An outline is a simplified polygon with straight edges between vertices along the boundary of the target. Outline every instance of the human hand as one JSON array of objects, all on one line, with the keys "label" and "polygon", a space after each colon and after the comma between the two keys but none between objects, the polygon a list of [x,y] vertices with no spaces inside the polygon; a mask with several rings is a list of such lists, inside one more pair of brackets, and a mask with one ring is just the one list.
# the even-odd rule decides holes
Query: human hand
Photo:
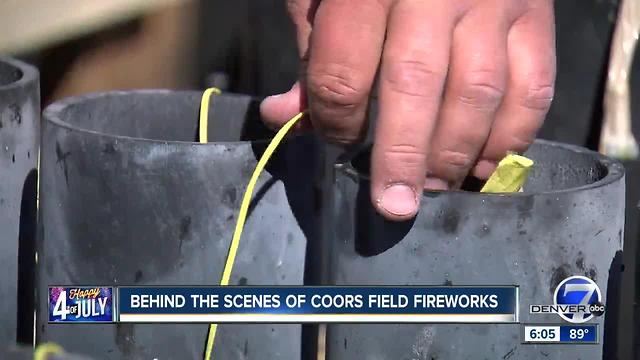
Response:
[{"label": "human hand", "polygon": [[551,104],[555,74],[555,39],[553,1],[547,0],[287,0],[290,15],[297,28],[298,45],[303,69],[299,82],[287,93],[267,98],[261,108],[265,121],[278,127],[308,106],[310,111],[310,122],[302,125],[311,127],[332,142],[347,144],[358,142],[366,129],[365,114],[374,79],[379,68],[379,111],[371,163],[371,199],[381,214],[391,220],[408,220],[417,214],[422,189],[445,190],[459,187],[468,173],[485,180],[508,151],[524,152],[533,141]]}]

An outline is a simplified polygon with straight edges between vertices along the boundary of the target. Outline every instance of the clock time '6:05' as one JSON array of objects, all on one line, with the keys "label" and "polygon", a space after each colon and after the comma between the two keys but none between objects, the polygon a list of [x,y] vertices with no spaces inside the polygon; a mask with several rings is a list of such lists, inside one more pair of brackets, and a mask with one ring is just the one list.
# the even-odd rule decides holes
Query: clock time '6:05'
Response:
[{"label": "clock time '6:05'", "polygon": [[598,342],[598,333],[597,324],[589,324],[587,325],[524,325],[523,338],[523,343],[583,343],[592,344]]}]

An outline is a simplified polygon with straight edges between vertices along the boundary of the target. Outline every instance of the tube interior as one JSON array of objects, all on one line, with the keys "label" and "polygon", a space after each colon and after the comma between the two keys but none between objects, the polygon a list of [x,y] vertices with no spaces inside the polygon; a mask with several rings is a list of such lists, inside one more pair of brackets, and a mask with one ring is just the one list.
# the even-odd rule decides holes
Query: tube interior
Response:
[{"label": "tube interior", "polygon": [[[199,111],[202,92],[172,91],[135,91],[106,93],[72,99],[59,108],[53,116],[63,123],[75,128],[111,135],[154,140],[192,142],[198,142]],[[227,94],[223,95],[212,95],[209,111],[209,142],[225,142],[268,139],[273,134],[262,123],[259,116],[259,102],[247,96]],[[50,113],[45,112],[45,116],[51,116]]]},{"label": "tube interior", "polygon": [[15,82],[21,79],[23,75],[22,71],[17,67],[5,62],[0,62],[0,86],[5,86]]}]

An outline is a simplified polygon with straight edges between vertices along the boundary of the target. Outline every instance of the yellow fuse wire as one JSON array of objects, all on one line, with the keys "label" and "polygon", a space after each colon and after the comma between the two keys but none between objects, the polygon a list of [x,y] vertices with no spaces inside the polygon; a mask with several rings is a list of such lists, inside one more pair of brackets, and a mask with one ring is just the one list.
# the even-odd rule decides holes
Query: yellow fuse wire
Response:
[{"label": "yellow fuse wire", "polygon": [[221,95],[221,91],[216,88],[209,88],[205,90],[202,96],[200,109],[199,122],[199,143],[208,143],[208,116],[209,106],[211,94]]},{"label": "yellow fuse wire", "polygon": [[507,193],[520,191],[527,179],[529,173],[534,163],[533,161],[523,156],[515,154],[509,154],[502,160],[501,160],[494,172],[487,181],[481,190],[481,192],[490,193]]},{"label": "yellow fuse wire", "polygon": [[[221,286],[228,286],[239,246],[240,240],[244,227],[253,191],[260,175],[271,157],[283,139],[292,127],[304,116],[304,112],[301,112],[286,123],[276,134],[267,147],[260,159],[250,179],[242,199],[238,217],[229,249],[220,283]],[[220,94],[219,89],[207,89],[202,96],[199,126],[200,130],[199,143],[207,143],[209,99],[212,93]],[[210,324],[209,332],[205,352],[205,360],[210,360],[213,350],[217,329],[217,324]]]}]

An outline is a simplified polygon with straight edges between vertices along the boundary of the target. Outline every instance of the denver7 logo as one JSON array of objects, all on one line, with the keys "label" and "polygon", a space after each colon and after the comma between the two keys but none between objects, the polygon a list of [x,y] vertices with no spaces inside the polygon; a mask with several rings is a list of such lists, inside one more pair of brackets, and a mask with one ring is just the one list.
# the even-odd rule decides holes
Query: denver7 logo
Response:
[{"label": "denver7 logo", "polygon": [[579,305],[578,311],[568,312],[559,312],[558,315],[565,320],[572,323],[583,323],[588,321],[594,317],[594,312],[604,311],[604,306],[601,305],[602,297],[600,290],[596,283],[592,280],[583,276],[573,276],[563,280],[557,287],[554,294],[554,303],[557,305]]}]

